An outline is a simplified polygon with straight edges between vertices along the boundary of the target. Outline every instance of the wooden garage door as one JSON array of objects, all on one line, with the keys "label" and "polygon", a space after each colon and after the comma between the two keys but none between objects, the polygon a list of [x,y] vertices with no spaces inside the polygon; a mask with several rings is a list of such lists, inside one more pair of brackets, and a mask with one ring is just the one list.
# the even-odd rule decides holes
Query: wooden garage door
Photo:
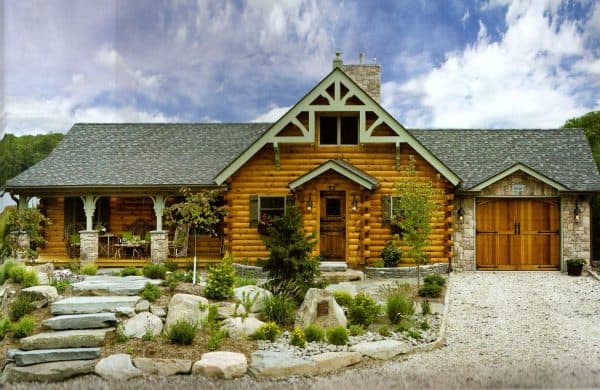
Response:
[{"label": "wooden garage door", "polygon": [[479,198],[477,202],[476,217],[476,247],[477,265],[479,269],[533,270],[542,269],[559,269],[560,249],[560,222],[559,199],[554,198],[532,199],[507,199]]}]

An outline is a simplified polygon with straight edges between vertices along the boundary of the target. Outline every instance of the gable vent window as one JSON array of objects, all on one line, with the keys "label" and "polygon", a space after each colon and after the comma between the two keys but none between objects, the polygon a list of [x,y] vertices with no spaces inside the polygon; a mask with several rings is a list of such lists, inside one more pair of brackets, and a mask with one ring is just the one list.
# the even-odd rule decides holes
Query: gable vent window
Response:
[{"label": "gable vent window", "polygon": [[320,131],[320,136],[319,141],[320,145],[331,145],[335,146],[340,145],[358,145],[358,117],[354,116],[321,116],[319,121]]}]

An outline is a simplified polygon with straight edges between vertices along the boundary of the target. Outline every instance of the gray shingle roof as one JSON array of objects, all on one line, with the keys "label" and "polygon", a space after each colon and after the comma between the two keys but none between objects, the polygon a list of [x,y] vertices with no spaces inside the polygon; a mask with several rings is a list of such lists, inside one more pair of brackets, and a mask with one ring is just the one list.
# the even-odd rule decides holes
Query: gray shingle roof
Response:
[{"label": "gray shingle roof", "polygon": [[259,123],[227,124],[75,124],[56,148],[47,158],[7,182],[7,187],[84,186],[96,186],[109,185],[115,186],[190,185],[214,185],[214,176],[262,134],[271,124]]},{"label": "gray shingle roof", "polygon": [[516,164],[521,163],[574,191],[600,191],[600,177],[583,131],[578,129],[507,130],[443,129],[408,129],[420,142],[439,158],[462,179],[461,189],[468,189],[500,173]]},{"label": "gray shingle roof", "polygon": [[363,171],[353,165],[349,163],[344,160],[337,159],[335,160],[330,160],[342,167],[360,177],[364,180],[371,184],[373,188],[377,187],[379,185],[379,181],[374,177]]}]

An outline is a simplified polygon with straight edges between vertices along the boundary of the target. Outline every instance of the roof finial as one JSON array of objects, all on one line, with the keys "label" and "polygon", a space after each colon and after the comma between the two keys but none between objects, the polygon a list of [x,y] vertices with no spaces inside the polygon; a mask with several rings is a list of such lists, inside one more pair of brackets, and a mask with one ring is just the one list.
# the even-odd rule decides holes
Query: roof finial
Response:
[{"label": "roof finial", "polygon": [[337,68],[341,68],[343,66],[343,62],[341,58],[341,54],[343,54],[339,51],[336,51],[336,56],[333,61],[333,69]]}]

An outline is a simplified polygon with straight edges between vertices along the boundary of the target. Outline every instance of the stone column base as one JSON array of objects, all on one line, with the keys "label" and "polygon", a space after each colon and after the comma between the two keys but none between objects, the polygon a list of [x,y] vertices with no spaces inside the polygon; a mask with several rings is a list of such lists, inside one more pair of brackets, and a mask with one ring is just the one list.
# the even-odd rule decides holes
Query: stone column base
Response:
[{"label": "stone column base", "polygon": [[98,252],[99,232],[96,230],[85,230],[80,232],[80,261],[81,265],[89,264],[93,264],[98,258]]},{"label": "stone column base", "polygon": [[150,231],[151,239],[151,246],[150,244],[151,252],[151,259],[152,263],[162,263],[166,261],[168,257],[168,231]]}]

